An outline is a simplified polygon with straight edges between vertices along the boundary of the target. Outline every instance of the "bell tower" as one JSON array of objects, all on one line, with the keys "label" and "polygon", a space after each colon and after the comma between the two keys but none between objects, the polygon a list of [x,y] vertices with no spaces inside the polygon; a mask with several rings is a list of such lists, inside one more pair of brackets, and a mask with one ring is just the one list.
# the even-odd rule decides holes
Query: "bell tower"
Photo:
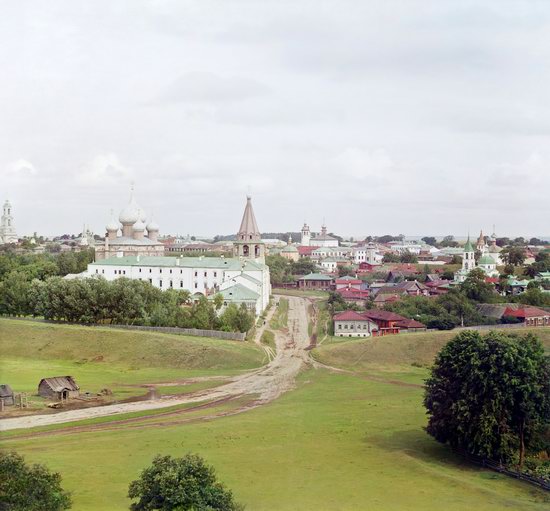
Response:
[{"label": "bell tower", "polygon": [[301,231],[301,245],[304,246],[310,246],[311,236],[310,228],[309,227],[305,221]]},{"label": "bell tower", "polygon": [[263,263],[265,262],[265,246],[261,239],[261,235],[255,217],[250,196],[247,196],[247,200],[239,231],[238,231],[236,240],[234,243],[234,255],[240,258],[252,260]]}]

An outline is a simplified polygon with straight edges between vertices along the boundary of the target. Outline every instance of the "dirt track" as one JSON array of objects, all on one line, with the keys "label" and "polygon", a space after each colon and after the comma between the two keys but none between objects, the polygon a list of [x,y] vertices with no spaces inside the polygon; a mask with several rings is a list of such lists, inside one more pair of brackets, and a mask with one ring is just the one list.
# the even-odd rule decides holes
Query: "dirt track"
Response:
[{"label": "dirt track", "polygon": [[288,332],[276,331],[276,342],[277,348],[274,358],[264,367],[233,378],[227,384],[183,396],[170,396],[162,397],[157,400],[116,404],[61,412],[54,414],[36,415],[0,420],[0,431],[58,424],[119,414],[154,410],[189,403],[200,403],[204,401],[217,401],[240,396],[255,395],[254,406],[258,406],[273,400],[294,387],[296,376],[305,364],[309,364],[311,360],[306,349],[309,345],[307,307],[309,302],[305,298],[289,296]]}]

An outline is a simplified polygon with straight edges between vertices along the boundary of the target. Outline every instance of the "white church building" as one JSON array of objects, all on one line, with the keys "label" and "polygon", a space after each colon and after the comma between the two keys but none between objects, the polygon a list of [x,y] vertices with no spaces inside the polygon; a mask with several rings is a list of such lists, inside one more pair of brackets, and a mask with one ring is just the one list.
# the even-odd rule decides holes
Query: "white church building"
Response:
[{"label": "white church building", "polygon": [[121,255],[98,260],[88,265],[85,277],[102,277],[109,281],[119,278],[126,278],[146,281],[156,287],[164,290],[168,289],[187,290],[195,297],[202,295],[211,298],[220,293],[224,299],[224,306],[234,303],[238,305],[243,303],[258,316],[268,307],[271,290],[269,269],[265,262],[265,250],[256,221],[250,197],[248,198],[235,245],[235,258],[215,257],[184,257],[154,256],[138,254],[129,256]]}]

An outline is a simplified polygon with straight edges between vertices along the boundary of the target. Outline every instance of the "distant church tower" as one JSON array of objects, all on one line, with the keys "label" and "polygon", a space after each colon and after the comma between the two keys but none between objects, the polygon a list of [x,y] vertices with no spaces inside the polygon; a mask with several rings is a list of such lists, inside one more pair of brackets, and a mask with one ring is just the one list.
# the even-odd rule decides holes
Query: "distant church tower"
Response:
[{"label": "distant church tower", "polygon": [[476,267],[475,255],[475,251],[469,237],[468,238],[464,248],[462,263],[462,268],[463,272],[468,273]]},{"label": "distant church tower", "polygon": [[304,246],[310,246],[311,236],[311,234],[309,226],[305,222],[304,224],[301,231],[301,245]]},{"label": "distant church tower", "polygon": [[237,234],[237,239],[234,243],[234,250],[235,256],[245,259],[249,259],[264,263],[265,261],[265,246],[261,239],[261,235],[256,221],[251,201],[251,197],[247,195],[247,201],[239,230]]},{"label": "distant church tower", "polygon": [[12,213],[12,207],[10,202],[6,200],[3,206],[3,213],[1,218],[0,229],[0,243],[16,243],[18,239],[15,229]]}]

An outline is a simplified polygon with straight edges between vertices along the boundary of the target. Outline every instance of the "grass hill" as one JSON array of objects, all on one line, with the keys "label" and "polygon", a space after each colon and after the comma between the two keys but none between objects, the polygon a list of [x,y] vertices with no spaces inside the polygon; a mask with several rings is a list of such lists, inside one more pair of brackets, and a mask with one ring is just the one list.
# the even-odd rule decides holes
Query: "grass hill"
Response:
[{"label": "grass hill", "polygon": [[105,328],[50,324],[27,321],[0,319],[0,351],[10,357],[19,357],[37,359],[59,359],[84,362],[91,361],[125,365],[132,368],[162,367],[188,369],[245,369],[257,367],[262,364],[263,358],[262,351],[252,344],[214,339],[140,331],[129,331]]},{"label": "grass hill", "polygon": [[[315,349],[313,355],[316,360],[325,364],[356,371],[369,370],[376,370],[383,367],[387,370],[398,370],[404,366],[425,367],[431,366],[437,354],[446,343],[458,333],[457,331],[438,332],[424,332],[362,339],[342,340],[338,337],[331,337],[328,342]],[[532,329],[518,329],[512,331],[521,334],[529,332],[536,334],[543,343],[546,350],[550,352],[550,328],[536,328]]]},{"label": "grass hill", "polygon": [[241,342],[139,331],[129,331],[97,327],[51,324],[20,320],[0,319],[0,350],[2,357],[0,364],[0,383],[9,383],[16,392],[27,392],[34,396],[40,378],[64,375],[73,375],[84,391],[97,392],[103,388],[111,388],[117,398],[130,397],[144,392],[126,385],[175,380],[200,375],[223,375],[257,367],[267,362],[264,352],[253,344]]}]

